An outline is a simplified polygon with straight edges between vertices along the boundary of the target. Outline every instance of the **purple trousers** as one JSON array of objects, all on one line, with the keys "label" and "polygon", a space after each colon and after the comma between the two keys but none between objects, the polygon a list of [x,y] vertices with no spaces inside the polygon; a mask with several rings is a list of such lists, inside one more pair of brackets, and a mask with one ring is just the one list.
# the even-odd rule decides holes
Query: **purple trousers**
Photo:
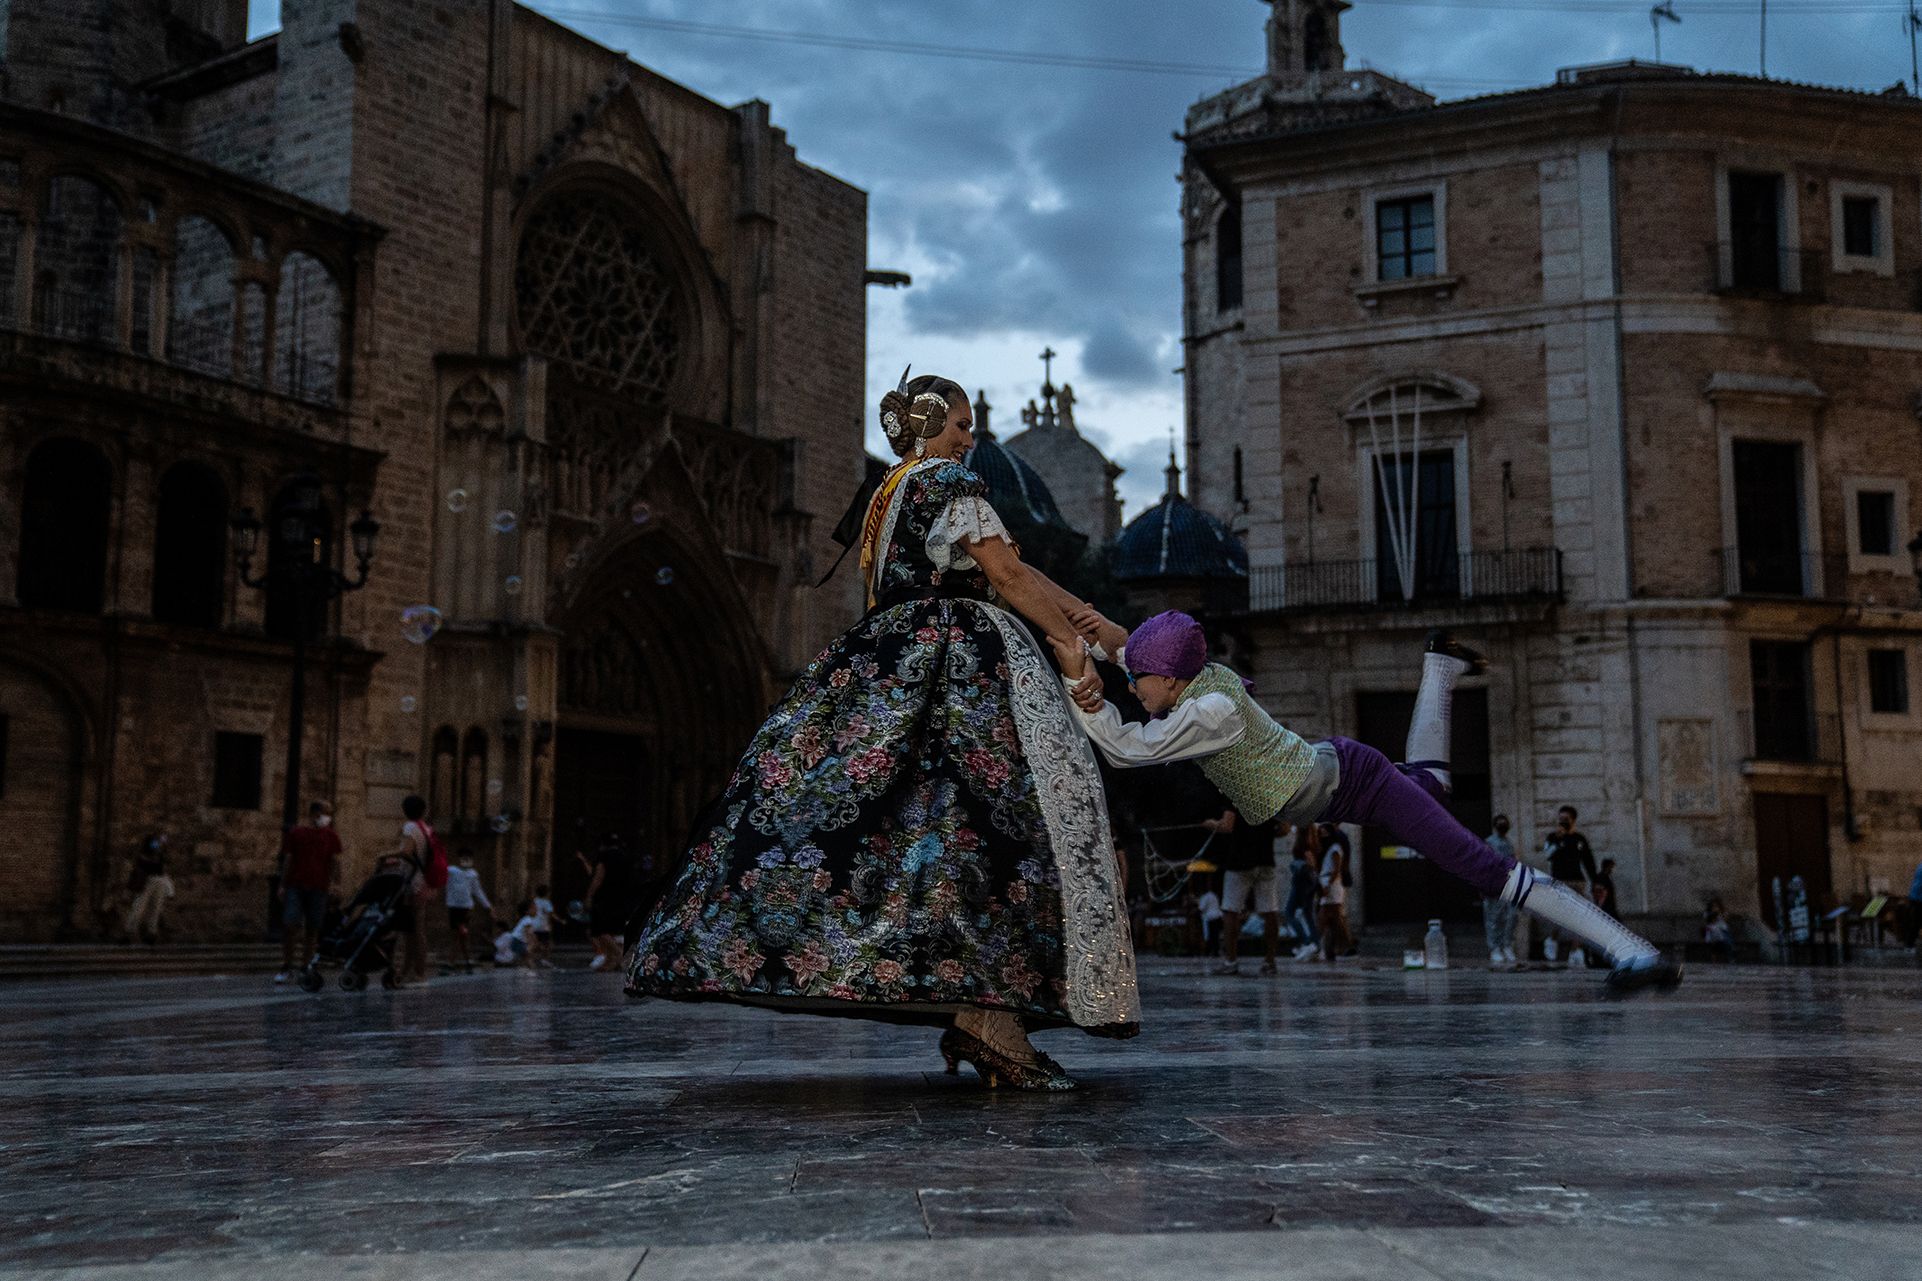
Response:
[{"label": "purple trousers", "polygon": [[1318,821],[1337,824],[1348,823],[1379,826],[1397,843],[1414,848],[1430,861],[1470,883],[1485,897],[1501,892],[1516,862],[1502,855],[1456,820],[1444,805],[1446,794],[1439,781],[1426,769],[1392,763],[1381,751],[1347,738],[1331,738],[1340,767],[1339,783],[1327,808]]}]

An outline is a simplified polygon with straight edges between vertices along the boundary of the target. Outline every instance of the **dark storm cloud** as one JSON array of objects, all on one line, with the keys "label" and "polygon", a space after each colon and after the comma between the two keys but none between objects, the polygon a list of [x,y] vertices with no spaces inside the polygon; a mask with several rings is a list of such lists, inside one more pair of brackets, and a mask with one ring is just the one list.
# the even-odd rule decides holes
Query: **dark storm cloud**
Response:
[{"label": "dark storm cloud", "polygon": [[[1179,146],[1171,139],[1191,102],[1238,79],[1081,70],[805,46],[623,26],[600,13],[850,37],[1260,69],[1266,7],[1256,0],[781,0],[538,0],[536,7],[721,102],[765,98],[804,159],[869,191],[871,264],[914,269],[915,284],[869,338],[876,351],[914,350],[917,336],[983,342],[1037,336],[1078,357],[1084,404],[1104,393],[1119,414],[1137,392],[1171,393],[1180,318]],[[1350,65],[1373,65],[1451,99],[1552,81],[1558,67],[1653,54],[1646,0],[1624,0],[1619,11],[1515,8],[1513,1],[1359,0],[1341,19]],[[1802,10],[1771,14],[1771,73],[1793,79],[1878,88],[1908,74],[1897,12],[1834,14]],[[1664,29],[1664,60],[1718,70],[1756,71],[1756,25],[1751,15],[1692,10],[1690,0],[1676,0],[1684,22]],[[1136,473],[1123,483],[1132,507],[1159,494],[1164,445],[1160,403],[1149,413],[1109,420]],[[1040,371],[1023,354],[1018,367],[973,370],[1002,399],[1031,396]]]}]

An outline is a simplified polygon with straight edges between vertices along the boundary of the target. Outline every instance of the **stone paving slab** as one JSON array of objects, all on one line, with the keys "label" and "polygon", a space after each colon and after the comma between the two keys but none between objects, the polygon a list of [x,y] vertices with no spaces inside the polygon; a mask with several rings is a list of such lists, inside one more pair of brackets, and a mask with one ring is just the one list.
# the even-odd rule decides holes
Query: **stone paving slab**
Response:
[{"label": "stone paving slab", "polygon": [[1144,1035],[1122,1044],[1056,1032],[1043,1041],[1087,1086],[1072,1096],[1017,1096],[942,1074],[930,1031],[738,1009],[625,1003],[609,975],[489,973],[395,993],[289,993],[250,979],[17,984],[0,990],[8,1069],[0,1078],[0,1276],[83,1281],[225,1281],[229,1278],[629,1277],[730,1276],[1129,1277],[1666,1278],[1775,1275],[1922,1276],[1922,973],[1706,969],[1672,999],[1606,1003],[1589,976],[1314,967],[1270,979],[1211,978],[1187,962],[1146,961]]}]

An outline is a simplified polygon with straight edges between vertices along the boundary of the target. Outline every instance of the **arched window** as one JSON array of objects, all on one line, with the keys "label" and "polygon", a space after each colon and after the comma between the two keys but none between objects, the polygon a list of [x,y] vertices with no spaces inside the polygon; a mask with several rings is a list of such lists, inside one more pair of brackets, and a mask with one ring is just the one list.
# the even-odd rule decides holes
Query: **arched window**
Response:
[{"label": "arched window", "polygon": [[39,444],[28,458],[23,495],[17,595],[20,605],[98,614],[103,608],[111,501],[111,470],[103,456],[88,443],[68,438],[53,438]]},{"label": "arched window", "polygon": [[435,731],[432,744],[430,785],[428,798],[431,818],[437,822],[447,822],[457,817],[457,770],[458,736],[452,726],[442,726]]},{"label": "arched window", "polygon": [[463,744],[460,779],[460,818],[479,822],[485,819],[490,801],[486,785],[487,763],[487,734],[476,727],[467,729]]},{"label": "arched window", "polygon": [[273,388],[285,394],[320,403],[333,403],[337,394],[342,336],[342,292],[322,262],[307,254],[294,251],[283,260],[277,288],[272,371]]},{"label": "arched window", "polygon": [[1243,240],[1241,207],[1238,197],[1230,200],[1219,216],[1216,225],[1216,265],[1217,309],[1223,312],[1239,308],[1243,300]]},{"label": "arched window", "polygon": [[[332,565],[332,519],[324,504],[312,513],[303,514],[296,509],[298,486],[289,486],[276,497],[263,536],[268,544],[270,583],[267,596],[266,629],[269,635],[282,640],[294,639],[301,614],[298,577],[284,562],[291,559],[319,566]],[[330,594],[325,585],[309,578],[305,603],[306,639],[313,641],[325,634]],[[320,532],[297,543],[286,537],[287,532],[309,527]]]},{"label": "arched window", "polygon": [[228,502],[226,487],[211,467],[184,461],[169,469],[159,487],[154,547],[152,614],[157,621],[214,629],[221,624],[226,569]]},{"label": "arched window", "polygon": [[33,314],[36,329],[56,336],[91,342],[117,341],[117,296],[123,218],[118,204],[103,186],[78,175],[60,175],[50,180],[36,233]]},{"label": "arched window", "polygon": [[195,215],[182,218],[176,227],[171,275],[171,302],[167,340],[167,358],[177,364],[224,377],[234,373],[234,253],[226,234],[211,220]]}]

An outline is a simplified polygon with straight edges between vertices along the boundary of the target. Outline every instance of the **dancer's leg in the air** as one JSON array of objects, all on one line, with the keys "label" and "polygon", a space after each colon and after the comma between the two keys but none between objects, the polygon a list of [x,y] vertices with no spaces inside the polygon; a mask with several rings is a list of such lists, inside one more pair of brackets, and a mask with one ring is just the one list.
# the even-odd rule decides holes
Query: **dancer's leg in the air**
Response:
[{"label": "dancer's leg in the air", "polygon": [[1431,635],[1410,743],[1419,765],[1394,765],[1378,750],[1341,737],[1313,749],[1274,721],[1246,694],[1241,677],[1221,665],[1206,662],[1206,640],[1195,620],[1175,611],[1154,617],[1124,639],[1109,621],[1090,610],[1086,629],[1106,652],[1122,659],[1145,709],[1160,718],[1145,725],[1126,725],[1093,694],[1074,689],[1084,728],[1110,762],[1124,766],[1192,758],[1243,812],[1277,813],[1290,822],[1355,823],[1382,827],[1395,843],[1411,846],[1485,895],[1497,895],[1591,944],[1614,961],[1609,985],[1617,991],[1679,983],[1680,970],[1651,945],[1582,897],[1486,844],[1447,811],[1448,722],[1454,682],[1480,663],[1480,656],[1445,635]]}]

